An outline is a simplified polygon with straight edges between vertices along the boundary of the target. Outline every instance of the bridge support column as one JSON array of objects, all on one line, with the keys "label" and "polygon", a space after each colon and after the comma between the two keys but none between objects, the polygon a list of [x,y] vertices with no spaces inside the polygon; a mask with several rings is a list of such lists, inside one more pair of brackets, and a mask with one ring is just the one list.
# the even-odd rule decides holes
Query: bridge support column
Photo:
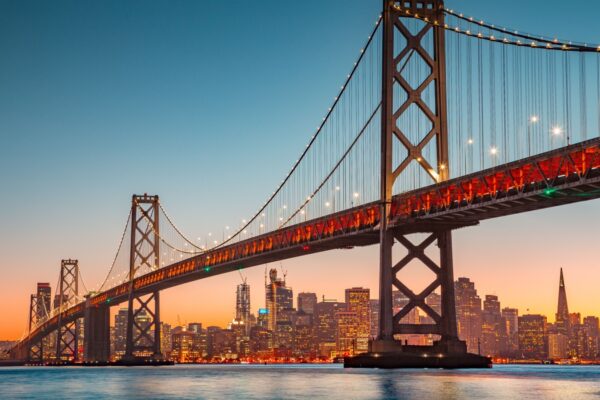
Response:
[{"label": "bridge support column", "polygon": [[[454,298],[451,231],[449,227],[431,227],[411,231],[429,234],[422,243],[415,245],[405,236],[406,232],[397,232],[390,211],[395,182],[414,163],[436,184],[449,178],[445,63],[444,0],[383,0],[382,25],[382,70],[380,210],[380,326],[377,340],[372,342],[368,353],[345,359],[345,366],[394,368],[405,367],[487,367],[490,363],[490,359],[466,353],[466,345],[457,338]],[[435,274],[435,280],[417,295],[398,278],[398,272],[412,260],[419,260]],[[412,142],[410,132],[404,132],[399,128],[398,119],[412,107],[431,123],[431,130],[417,143]],[[403,73],[404,67],[411,59],[418,58],[429,66],[430,72],[417,87],[412,87]],[[431,346],[409,346],[396,340],[395,336],[404,334],[436,335],[440,338]],[[407,316],[417,308],[430,317],[434,324],[421,325],[407,321]],[[392,249],[396,239],[409,252],[403,259],[394,264],[392,260]],[[408,299],[406,306],[394,314],[393,303],[393,291],[394,287]],[[439,245],[439,266],[425,254],[425,248],[435,242]],[[439,287],[441,294],[441,310],[435,311],[426,300]],[[431,86],[435,91],[435,103],[427,102],[421,97],[424,90]],[[406,96],[402,104],[394,104],[394,89],[396,85]],[[418,29],[407,27],[406,20],[417,14],[426,21],[417,20]],[[395,160],[394,155],[396,146],[404,146],[405,159]],[[435,144],[435,154],[424,154],[423,150],[430,144]]]},{"label": "bridge support column", "polygon": [[40,340],[29,344],[26,358],[28,362],[35,363],[44,363],[43,353],[44,355],[43,337]]},{"label": "bridge support column", "polygon": [[134,363],[148,359],[157,360],[163,359],[160,344],[160,312],[159,292],[139,293],[136,287],[135,277],[138,271],[148,272],[159,268],[160,247],[159,224],[159,197],[145,195],[133,195],[132,200],[131,219],[132,223],[130,255],[129,290],[127,330],[126,348],[123,363]]},{"label": "bridge support column", "polygon": [[56,334],[56,359],[58,362],[63,361],[77,361],[79,358],[79,341],[80,321],[77,319],[65,323],[62,319],[62,311],[78,301],[78,293],[79,273],[78,260],[61,260],[60,280],[58,302],[55,306],[59,309],[58,320],[58,328]]},{"label": "bridge support column", "polygon": [[[452,234],[450,229],[442,229],[419,233],[426,233],[425,239],[416,245],[405,233],[394,232],[394,240],[408,252],[405,256],[390,267],[387,281],[382,280],[380,284],[389,287],[390,303],[392,298],[392,288],[409,301],[402,308],[391,311],[387,316],[391,321],[391,337],[382,336],[370,344],[370,352],[346,359],[345,367],[409,368],[429,367],[454,368],[474,368],[488,367],[492,364],[489,358],[467,353],[466,343],[458,339],[456,318],[452,254]],[[434,280],[417,294],[398,276],[403,268],[416,260],[436,274]],[[429,345],[409,345],[405,335],[419,335],[433,342]],[[435,262],[425,251],[436,242],[439,252],[439,263]],[[415,315],[428,316],[431,323],[422,324],[415,321]],[[439,288],[440,304],[430,300]]]},{"label": "bridge support column", "polygon": [[[27,343],[24,350],[26,354],[20,354],[26,361],[36,363],[42,363],[44,360],[44,338],[41,338],[37,341]],[[29,319],[29,332],[36,328],[36,325],[42,321],[42,312],[43,307],[41,305],[42,300],[39,299],[37,294],[31,294],[30,298]]]},{"label": "bridge support column", "polygon": [[84,321],[84,361],[87,363],[107,363],[110,359],[110,308],[105,306],[92,306],[87,298]]}]

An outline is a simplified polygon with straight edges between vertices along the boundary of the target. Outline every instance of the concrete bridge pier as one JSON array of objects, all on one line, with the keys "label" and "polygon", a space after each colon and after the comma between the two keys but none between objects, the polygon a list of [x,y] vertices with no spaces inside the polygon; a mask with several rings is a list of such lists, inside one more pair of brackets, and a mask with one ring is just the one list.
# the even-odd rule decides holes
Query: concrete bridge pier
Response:
[{"label": "concrete bridge pier", "polygon": [[110,359],[110,308],[106,306],[91,306],[89,298],[86,301],[86,307],[84,317],[84,363],[107,363]]}]

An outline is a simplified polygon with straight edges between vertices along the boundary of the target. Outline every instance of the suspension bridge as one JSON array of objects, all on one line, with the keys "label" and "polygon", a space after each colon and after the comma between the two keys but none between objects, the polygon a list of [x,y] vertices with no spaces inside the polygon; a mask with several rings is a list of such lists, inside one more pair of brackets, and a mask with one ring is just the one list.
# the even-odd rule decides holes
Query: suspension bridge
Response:
[{"label": "suspension bridge", "polygon": [[[58,286],[59,300],[53,307],[32,294],[28,329],[11,352],[12,358],[40,363],[49,360],[101,363],[109,361],[109,307],[122,303],[128,304],[127,340],[124,360],[135,362],[161,359],[160,336],[160,290],[265,263],[336,249],[380,244],[380,324],[378,337],[370,345],[370,352],[346,360],[346,366],[371,367],[433,366],[452,367],[488,367],[490,359],[467,353],[465,344],[457,336],[452,263],[452,231],[485,220],[600,197],[600,46],[537,35],[489,23],[444,7],[443,0],[383,1],[383,8],[347,76],[302,153],[264,204],[220,241],[210,235],[204,246],[186,237],[167,214],[157,195],[134,195],[117,252],[104,280],[93,290],[86,289],[76,260],[62,260]],[[399,276],[401,269],[416,259],[435,274],[433,282],[420,292],[412,291]],[[395,339],[402,334],[437,335],[433,346],[409,346]],[[406,317],[415,308],[432,318],[432,324],[409,324]],[[410,300],[406,306],[394,314],[391,291],[396,288]],[[431,308],[425,300],[437,290],[442,294],[441,313]],[[394,243],[406,249],[408,255],[396,261],[391,256]],[[137,325],[136,316],[143,311],[152,321],[146,326]],[[430,258],[424,251],[436,244],[440,260]],[[414,233],[426,234],[424,241],[414,244]]]}]

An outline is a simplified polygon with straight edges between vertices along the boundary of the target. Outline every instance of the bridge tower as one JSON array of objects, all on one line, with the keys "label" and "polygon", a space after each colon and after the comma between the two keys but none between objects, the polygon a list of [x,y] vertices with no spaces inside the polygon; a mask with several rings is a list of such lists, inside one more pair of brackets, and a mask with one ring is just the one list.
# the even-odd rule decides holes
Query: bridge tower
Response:
[{"label": "bridge tower", "polygon": [[124,359],[126,361],[141,357],[162,358],[160,343],[159,291],[155,291],[150,293],[137,291],[134,284],[136,272],[143,268],[151,271],[156,269],[160,266],[159,210],[159,196],[132,195],[131,218],[132,223],[131,230],[128,313],[127,328],[126,349]]},{"label": "bridge tower", "polygon": [[[443,0],[383,0],[381,150],[380,292],[380,322],[378,338],[371,343],[370,353],[347,360],[346,366],[372,367],[487,366],[489,359],[466,353],[466,344],[458,339],[457,331],[454,292],[451,230],[458,226],[426,224],[412,224],[405,230],[388,228],[394,183],[413,161],[430,176],[433,184],[448,179],[448,132],[447,125],[444,8]],[[419,293],[415,293],[397,276],[401,269],[417,259],[435,274],[434,281]],[[411,142],[408,135],[398,127],[397,121],[413,105],[431,124],[431,129],[418,144]],[[418,58],[429,67],[429,74],[414,88],[403,75],[403,68],[413,58]],[[439,339],[431,346],[409,346],[394,339],[401,334],[437,335]],[[404,317],[416,307],[432,318],[433,324],[419,324],[407,323]],[[441,294],[441,315],[426,303],[426,298],[439,287]],[[394,287],[408,299],[408,303],[395,314],[393,307],[393,291]],[[393,260],[392,248],[396,242],[409,252],[402,260]],[[437,242],[439,253],[439,265],[425,254],[425,249]],[[430,85],[434,85],[435,103],[427,103],[421,96]],[[436,160],[427,160],[422,151],[428,144],[435,146]],[[406,235],[425,232],[427,238],[416,246]],[[394,146],[404,146],[407,156],[401,160],[394,160]],[[405,100],[400,104],[393,94],[396,84],[406,93]],[[409,21],[417,15],[432,23],[417,21],[418,29],[410,28]]]},{"label": "bridge tower", "polygon": [[[34,329],[41,320],[39,312],[40,307],[38,303],[39,298],[38,298],[37,294],[31,294],[30,298],[29,317],[29,321],[28,328],[29,334]],[[39,340],[31,342],[27,350],[27,354],[26,359],[30,362],[36,362],[40,363],[43,362],[43,345],[44,341],[41,337]]]},{"label": "bridge tower", "polygon": [[80,322],[78,318],[72,321],[63,322],[63,317],[62,312],[78,301],[79,289],[79,271],[78,260],[67,259],[61,261],[61,265],[58,291],[56,308],[58,308],[58,325],[56,339],[56,358],[58,361],[71,359],[76,362],[79,358],[79,344]]}]

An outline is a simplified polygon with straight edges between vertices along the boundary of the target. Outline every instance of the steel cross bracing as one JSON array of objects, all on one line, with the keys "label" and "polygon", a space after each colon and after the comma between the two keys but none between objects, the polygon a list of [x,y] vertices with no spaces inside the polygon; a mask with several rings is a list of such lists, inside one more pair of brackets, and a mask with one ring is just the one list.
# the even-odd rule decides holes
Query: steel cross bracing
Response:
[{"label": "steel cross bracing", "polygon": [[[383,52],[381,166],[381,220],[379,226],[380,235],[379,332],[373,351],[391,351],[395,344],[394,335],[408,333],[434,333],[440,335],[442,343],[448,348],[458,348],[463,347],[458,341],[453,289],[453,277],[451,227],[438,227],[423,230],[431,234],[421,246],[415,246],[404,236],[395,231],[390,224],[394,216],[391,211],[393,186],[413,160],[430,175],[433,183],[445,181],[448,176],[448,142],[445,75],[445,30],[424,22],[416,34],[412,34],[405,22],[403,9],[418,10],[421,14],[444,23],[443,0],[426,0],[398,1],[383,0]],[[398,272],[413,259],[420,260],[436,274],[436,279],[423,292],[416,294],[400,280]],[[431,130],[417,143],[412,143],[399,127],[398,121],[412,105],[417,105],[418,109],[431,123]],[[419,57],[429,66],[430,72],[416,87],[412,87],[403,76],[402,67],[412,57]],[[412,324],[405,323],[402,318],[417,306],[433,319],[434,323],[417,327]],[[442,315],[437,314],[425,302],[425,298],[439,287],[441,291]],[[410,299],[406,306],[394,314],[392,292],[394,286]],[[440,254],[440,266],[436,265],[422,251],[436,239]],[[394,265],[392,250],[396,238],[408,251],[408,255]],[[394,139],[398,139],[407,151],[407,156],[398,165],[394,165]],[[436,163],[432,166],[423,155],[422,150],[435,137]],[[432,84],[434,88],[435,98],[433,111],[422,98],[423,91]],[[397,82],[406,93],[406,100],[396,108],[394,100],[394,87]],[[405,44],[397,56],[394,49],[403,43],[398,40],[397,32],[405,38]],[[426,36],[431,30],[433,35]]]},{"label": "steel cross bracing", "polygon": [[[41,337],[36,340],[31,340],[28,348],[27,355],[27,359],[30,361],[40,362],[43,361],[43,341]],[[30,298],[29,319],[29,332],[31,333],[32,330],[38,323],[39,316],[38,311],[39,307],[38,302],[38,298],[37,294],[31,294]]]},{"label": "steel cross bracing", "polygon": [[59,282],[58,307],[59,311],[58,318],[58,325],[56,339],[56,360],[66,360],[70,359],[77,360],[79,356],[79,333],[80,323],[79,319],[66,322],[62,322],[62,310],[79,301],[78,297],[79,293],[79,268],[77,260],[61,260],[60,278]]},{"label": "steel cross bracing", "polygon": [[[479,221],[534,210],[593,199],[600,197],[600,137],[507,164],[392,197],[389,224],[395,234],[405,234],[443,228],[474,225]],[[174,263],[134,279],[133,286],[137,293],[150,293],[184,283],[270,262],[323,251],[378,243],[378,229],[380,218],[378,203],[371,203],[268,233]],[[118,304],[128,300],[129,286],[127,282],[92,296],[89,301],[90,308]],[[59,316],[55,315],[39,325],[32,324],[32,331],[20,345],[34,343],[47,334],[56,330]],[[66,322],[84,316],[85,303],[81,302],[60,313],[61,320]]]},{"label": "steel cross bracing", "polygon": [[[130,263],[128,289],[128,313],[125,358],[132,358],[142,356],[153,356],[157,357],[161,355],[160,344],[160,321],[159,312],[160,306],[158,289],[151,293],[138,293],[135,283],[135,275],[143,266],[152,271],[157,269],[160,264],[159,259],[160,254],[159,245],[159,196],[149,196],[145,194],[140,196],[135,194],[132,198],[131,215],[132,220],[131,233]],[[153,335],[149,334],[153,328]]]}]

